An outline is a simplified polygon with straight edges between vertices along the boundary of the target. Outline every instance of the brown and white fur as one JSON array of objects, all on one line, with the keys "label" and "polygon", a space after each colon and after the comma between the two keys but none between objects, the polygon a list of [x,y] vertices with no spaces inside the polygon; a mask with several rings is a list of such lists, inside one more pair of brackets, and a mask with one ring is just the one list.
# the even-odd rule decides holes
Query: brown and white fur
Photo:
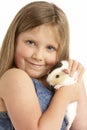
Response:
[{"label": "brown and white fur", "polygon": [[[61,66],[54,69],[50,72],[47,78],[47,82],[52,86],[54,86],[54,89],[59,89],[60,87],[64,87],[75,83],[77,80],[77,72],[74,72],[76,73],[72,76],[73,77],[69,76],[68,63],[68,62],[64,60],[65,61],[61,61]],[[67,109],[66,114],[69,124],[68,123],[67,130],[69,130],[71,126],[71,125],[73,122],[75,118],[76,114],[77,102],[76,102],[69,104]]]}]

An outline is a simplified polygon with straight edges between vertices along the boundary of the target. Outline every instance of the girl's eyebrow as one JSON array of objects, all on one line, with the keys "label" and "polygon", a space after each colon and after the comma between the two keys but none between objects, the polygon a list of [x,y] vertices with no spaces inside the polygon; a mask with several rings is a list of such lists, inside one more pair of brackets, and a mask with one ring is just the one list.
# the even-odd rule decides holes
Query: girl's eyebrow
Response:
[{"label": "girl's eyebrow", "polygon": [[55,44],[50,43],[49,42],[47,46],[51,46],[56,48],[57,50],[58,46],[58,43],[53,43]]},{"label": "girl's eyebrow", "polygon": [[24,38],[27,39],[34,41],[37,41],[34,36],[28,35],[25,34]]}]

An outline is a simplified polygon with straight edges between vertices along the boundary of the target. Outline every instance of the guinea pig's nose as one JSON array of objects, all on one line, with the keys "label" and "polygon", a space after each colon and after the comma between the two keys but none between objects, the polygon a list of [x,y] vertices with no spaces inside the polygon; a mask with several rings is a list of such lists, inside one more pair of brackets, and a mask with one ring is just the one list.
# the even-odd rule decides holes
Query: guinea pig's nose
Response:
[{"label": "guinea pig's nose", "polygon": [[71,72],[67,69],[63,69],[62,71],[66,74],[69,74]]}]

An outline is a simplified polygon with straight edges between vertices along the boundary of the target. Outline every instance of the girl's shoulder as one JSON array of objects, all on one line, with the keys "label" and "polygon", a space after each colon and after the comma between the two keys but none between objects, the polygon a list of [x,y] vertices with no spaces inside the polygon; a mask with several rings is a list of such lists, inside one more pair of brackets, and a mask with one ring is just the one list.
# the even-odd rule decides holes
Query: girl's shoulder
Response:
[{"label": "girl's shoulder", "polygon": [[26,75],[27,76],[29,77],[27,73],[24,71],[18,68],[13,68],[9,69],[2,75],[1,80],[7,78],[5,79],[18,78],[20,75],[21,77]]},{"label": "girl's shoulder", "polygon": [[[33,86],[33,84],[32,80],[26,72],[20,69],[16,68],[11,68],[13,69],[10,69],[4,73],[0,80],[0,97],[4,95],[3,94],[10,92],[11,93],[12,91],[13,95],[15,90],[15,93],[25,88],[22,87],[27,86],[29,86],[29,85],[32,86]],[[30,87],[27,89],[32,88]]]},{"label": "girl's shoulder", "polygon": [[6,83],[10,81],[10,83],[17,83],[14,81],[20,81],[21,79],[21,83],[23,79],[29,79],[27,80],[31,79],[28,74],[24,71],[20,69],[16,68],[12,68],[12,69],[7,70],[2,76],[0,79],[0,83],[4,83],[5,80]]}]

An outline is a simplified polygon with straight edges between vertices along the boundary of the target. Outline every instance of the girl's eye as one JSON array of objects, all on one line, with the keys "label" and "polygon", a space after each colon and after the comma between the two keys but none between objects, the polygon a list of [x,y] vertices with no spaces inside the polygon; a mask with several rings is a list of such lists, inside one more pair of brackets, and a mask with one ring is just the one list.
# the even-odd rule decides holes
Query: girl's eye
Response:
[{"label": "girl's eye", "polygon": [[50,51],[55,51],[56,49],[56,48],[52,46],[48,46],[47,49]]},{"label": "girl's eye", "polygon": [[35,42],[31,40],[28,40],[27,43],[28,45],[33,46],[35,45]]}]

